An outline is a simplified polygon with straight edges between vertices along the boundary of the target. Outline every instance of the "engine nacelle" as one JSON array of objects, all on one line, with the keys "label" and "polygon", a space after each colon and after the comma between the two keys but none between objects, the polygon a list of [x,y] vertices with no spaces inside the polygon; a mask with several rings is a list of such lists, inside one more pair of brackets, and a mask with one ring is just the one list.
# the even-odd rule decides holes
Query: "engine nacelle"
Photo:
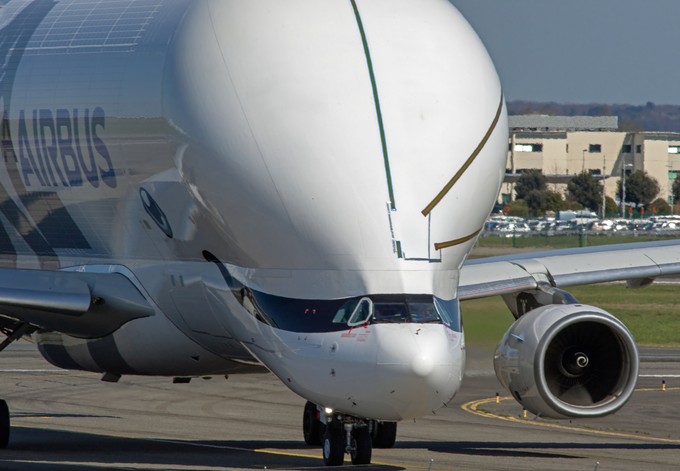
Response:
[{"label": "engine nacelle", "polygon": [[622,407],[632,395],[638,378],[639,356],[633,337],[623,323],[602,309],[586,305],[572,304],[568,305],[547,305],[528,312],[518,319],[505,334],[494,355],[494,365],[497,377],[520,404],[536,415],[555,418],[597,417],[613,413]]}]

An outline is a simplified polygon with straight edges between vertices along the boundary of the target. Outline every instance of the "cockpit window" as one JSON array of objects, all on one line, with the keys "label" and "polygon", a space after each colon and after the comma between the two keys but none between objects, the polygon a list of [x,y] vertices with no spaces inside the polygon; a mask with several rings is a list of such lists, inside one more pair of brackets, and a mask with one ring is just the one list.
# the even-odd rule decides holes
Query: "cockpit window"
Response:
[{"label": "cockpit window", "polygon": [[387,322],[402,323],[408,321],[409,317],[407,307],[405,303],[389,302],[376,302],[374,308],[375,309],[374,318],[376,322]]},{"label": "cockpit window", "polygon": [[373,313],[373,303],[370,298],[364,297],[359,302],[356,306],[350,318],[347,323],[348,326],[351,327],[363,324],[369,320]]},{"label": "cockpit window", "polygon": [[431,322],[440,321],[440,318],[436,312],[434,304],[430,301],[431,302],[410,302],[409,305],[412,321],[418,323],[424,323]]},{"label": "cockpit window", "polygon": [[453,330],[461,333],[463,326],[460,311],[459,299],[455,299],[446,301],[436,297],[433,297],[435,306],[443,322]]},{"label": "cockpit window", "polygon": [[417,323],[442,322],[434,305],[433,297],[428,295],[386,295],[384,296],[376,296],[374,302],[374,314],[373,318],[377,323],[382,322],[403,323],[408,322]]},{"label": "cockpit window", "polygon": [[243,295],[240,299],[242,304],[250,314],[260,321],[276,328],[294,332],[329,332],[346,330],[359,325],[378,323],[443,323],[455,330],[460,329],[457,307],[430,295],[375,295],[345,299],[329,300],[311,300],[287,298],[271,295],[249,289],[243,288]]},{"label": "cockpit window", "polygon": [[347,323],[354,312],[357,306],[359,301],[356,299],[351,299],[343,304],[338,310],[332,321],[335,324],[347,324]]}]

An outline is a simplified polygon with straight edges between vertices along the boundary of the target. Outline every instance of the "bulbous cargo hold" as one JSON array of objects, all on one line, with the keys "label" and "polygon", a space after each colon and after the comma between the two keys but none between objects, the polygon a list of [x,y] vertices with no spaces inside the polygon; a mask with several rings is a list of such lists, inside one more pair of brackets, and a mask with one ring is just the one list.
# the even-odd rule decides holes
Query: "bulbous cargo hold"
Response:
[{"label": "bulbous cargo hold", "polygon": [[622,407],[632,395],[637,381],[639,364],[638,351],[632,336],[626,327],[616,318],[602,309],[585,305],[545,305],[525,314],[515,322],[504,336],[495,353],[494,364],[497,377],[519,403],[534,414],[544,417],[559,418],[598,417],[613,413]]},{"label": "bulbous cargo hold", "polygon": [[[496,71],[481,41],[459,12],[445,0],[409,1],[288,0],[253,2],[196,1],[189,8],[168,49],[164,80],[164,112],[177,131],[183,147],[176,160],[183,183],[195,191],[194,200],[230,238],[213,252],[222,260],[255,269],[289,268],[305,280],[292,295],[335,297],[376,293],[431,293],[433,283],[450,285],[444,299],[455,296],[455,275],[497,197],[505,166],[508,129],[503,95]],[[264,291],[278,295],[280,288],[262,279]]]}]

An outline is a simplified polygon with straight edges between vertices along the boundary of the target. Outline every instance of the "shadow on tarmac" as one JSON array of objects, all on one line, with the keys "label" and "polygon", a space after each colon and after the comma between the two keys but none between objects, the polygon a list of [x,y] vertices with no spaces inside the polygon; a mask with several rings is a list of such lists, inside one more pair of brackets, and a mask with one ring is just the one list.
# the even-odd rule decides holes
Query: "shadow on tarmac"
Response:
[{"label": "shadow on tarmac", "polygon": [[[108,469],[106,465],[120,469],[152,469],[180,470],[219,467],[255,469],[325,469],[319,448],[306,446],[300,440],[282,441],[202,441],[126,438],[65,431],[23,427],[13,427],[8,449],[0,451],[0,470],[43,471],[48,470],[83,471]],[[401,470],[406,468],[391,466],[369,465],[361,466],[361,470]],[[348,458],[345,463],[351,465]]]},{"label": "shadow on tarmac", "polygon": [[[126,438],[34,428],[14,427],[9,448],[0,452],[0,470],[41,471],[48,470],[84,471],[105,469],[109,465],[124,469],[162,468],[170,470],[217,467],[256,469],[324,469],[320,450],[315,447],[308,447],[298,440],[282,441],[265,440],[229,441],[203,441]],[[671,444],[645,443],[632,443],[514,442],[509,441],[477,442],[399,441],[396,448],[429,450],[433,452],[463,455],[517,458],[578,459],[583,457],[559,450],[599,449],[604,450],[680,450],[680,446]],[[362,470],[400,470],[404,467],[381,465],[360,466]]]},{"label": "shadow on tarmac", "polygon": [[663,450],[680,450],[680,445],[652,443],[634,443],[630,444],[620,443],[593,443],[571,442],[505,442],[498,441],[488,442],[409,442],[399,441],[398,448],[426,448],[433,452],[465,455],[522,458],[540,458],[581,459],[581,455],[572,455],[553,452],[560,450],[644,450],[648,451]]}]

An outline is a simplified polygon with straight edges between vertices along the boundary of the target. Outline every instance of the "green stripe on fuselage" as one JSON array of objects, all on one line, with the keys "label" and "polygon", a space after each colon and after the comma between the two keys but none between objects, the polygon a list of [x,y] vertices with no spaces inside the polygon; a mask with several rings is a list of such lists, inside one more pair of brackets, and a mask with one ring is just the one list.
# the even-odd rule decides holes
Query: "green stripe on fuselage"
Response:
[{"label": "green stripe on fuselage", "polygon": [[391,209],[396,211],[396,207],[392,183],[389,159],[384,127],[376,80],[374,72],[369,48],[365,32],[359,11],[355,0],[350,0],[353,8],[357,23],[358,28],[361,36],[367,63],[375,104],[376,112],[380,134],[386,176]]}]

